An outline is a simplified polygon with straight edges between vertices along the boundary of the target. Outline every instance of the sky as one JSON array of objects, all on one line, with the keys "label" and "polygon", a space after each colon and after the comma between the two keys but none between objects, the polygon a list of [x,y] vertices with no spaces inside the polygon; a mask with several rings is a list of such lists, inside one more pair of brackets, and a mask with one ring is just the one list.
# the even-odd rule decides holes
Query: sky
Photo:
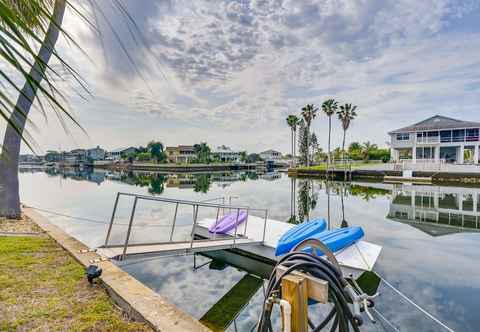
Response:
[{"label": "sky", "polygon": [[[388,138],[387,132],[422,120],[436,114],[480,122],[480,0],[245,0],[241,1],[173,0],[122,0],[135,24],[114,8],[112,0],[104,0],[94,9],[78,3],[97,26],[98,34],[70,10],[64,19],[64,29],[70,33],[82,48],[82,52],[63,38],[57,46],[63,57],[81,73],[91,92],[87,95],[71,80],[61,84],[66,92],[70,109],[88,135],[71,124],[66,134],[53,114],[46,121],[38,111],[31,117],[40,128],[32,133],[41,150],[99,146],[109,149],[143,145],[153,139],[162,141],[165,145],[190,144],[205,141],[211,146],[225,145],[254,152],[272,148],[286,153],[290,151],[290,131],[284,120],[288,114],[298,114],[307,102],[318,106],[329,97],[358,106],[358,114],[347,134],[347,141],[372,142],[384,147]],[[326,148],[328,133],[328,118],[320,112],[311,125],[322,147]],[[341,144],[341,126],[336,117],[333,121],[333,147]]]}]

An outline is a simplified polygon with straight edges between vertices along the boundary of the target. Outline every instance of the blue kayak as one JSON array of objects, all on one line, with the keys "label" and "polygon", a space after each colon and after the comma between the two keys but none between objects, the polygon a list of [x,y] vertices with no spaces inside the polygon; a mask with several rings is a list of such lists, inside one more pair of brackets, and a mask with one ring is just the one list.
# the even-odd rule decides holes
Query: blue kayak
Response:
[{"label": "blue kayak", "polygon": [[[308,238],[313,239],[317,239],[322,241],[332,252],[336,252],[351,245],[362,238],[364,235],[362,228],[357,226],[351,226],[353,227],[341,228],[322,232]],[[321,257],[324,253],[320,249],[317,249],[317,255]],[[308,247],[302,250],[311,253],[313,249]]]},{"label": "blue kayak", "polygon": [[278,256],[288,253],[295,245],[308,238],[322,232],[326,229],[326,222],[324,218],[320,218],[309,221],[301,223],[297,225],[290,229],[282,235],[278,242],[276,250],[275,255]]}]

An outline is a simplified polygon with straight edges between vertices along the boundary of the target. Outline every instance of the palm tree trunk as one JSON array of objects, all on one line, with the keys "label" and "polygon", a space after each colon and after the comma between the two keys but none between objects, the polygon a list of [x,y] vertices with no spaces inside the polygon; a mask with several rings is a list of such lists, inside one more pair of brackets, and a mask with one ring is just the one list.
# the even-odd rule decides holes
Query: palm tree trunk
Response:
[{"label": "palm tree trunk", "polygon": [[291,144],[292,160],[292,165],[294,165],[293,159],[294,153],[294,130],[292,126],[291,129]]},{"label": "palm tree trunk", "polygon": [[342,156],[344,167],[344,182],[346,179],[346,169],[345,152],[345,143],[346,133],[346,129],[345,129],[343,134],[342,151]]},{"label": "palm tree trunk", "polygon": [[306,139],[307,146],[306,147],[306,166],[309,167],[310,165],[309,161],[309,157],[310,143],[309,144],[310,138],[310,126],[308,123],[306,133],[307,136]]},{"label": "palm tree trunk", "polygon": [[329,126],[328,143],[328,150],[327,167],[327,171],[329,166],[331,162],[331,116],[329,116]]},{"label": "palm tree trunk", "polygon": [[[48,29],[36,59],[30,71],[31,78],[36,83],[25,82],[16,104],[16,108],[12,113],[10,118],[17,126],[21,133],[24,130],[27,117],[37,93],[37,85],[41,83],[43,75],[46,69],[45,66],[51,57],[60,32],[59,28],[62,23],[66,5],[65,0],[55,0],[54,9]],[[5,132],[2,152],[0,156],[0,217],[14,218],[18,219],[21,215],[19,193],[18,168],[21,139],[16,130],[9,124]]]},{"label": "palm tree trunk", "polygon": [[297,145],[296,138],[296,127],[293,132],[294,137],[293,141],[294,139],[293,150],[293,164],[295,168],[296,166],[296,143]]}]

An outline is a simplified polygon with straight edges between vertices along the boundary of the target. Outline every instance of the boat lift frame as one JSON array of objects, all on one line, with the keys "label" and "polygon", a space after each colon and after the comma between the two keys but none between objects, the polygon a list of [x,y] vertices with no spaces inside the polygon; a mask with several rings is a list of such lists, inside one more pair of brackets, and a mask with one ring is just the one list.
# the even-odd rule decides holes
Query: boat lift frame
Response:
[{"label": "boat lift frame", "polygon": [[[220,215],[221,208],[225,213],[225,209],[237,211],[236,215],[237,219],[235,226],[233,237],[233,242],[228,246],[234,249],[237,245],[238,220],[241,209],[247,212],[243,237],[245,237],[247,228],[248,216],[251,211],[264,212],[264,221],[262,238],[261,242],[251,242],[264,244],[268,214],[268,209],[263,209],[253,208],[246,206],[235,206],[231,205],[231,199],[238,197],[230,196],[228,205],[224,204],[210,203],[210,202],[222,199],[224,203],[226,198],[222,197],[200,201],[192,201],[167,198],[136,194],[132,193],[118,192],[115,201],[105,241],[103,248],[108,248],[119,247],[119,245],[113,245],[109,244],[110,237],[117,210],[119,200],[121,196],[133,197],[134,199],[130,215],[125,241],[123,247],[122,259],[126,258],[128,246],[141,246],[169,244],[185,244],[187,241],[172,241],[177,215],[179,205],[189,205],[193,207],[193,223],[191,233],[190,245],[187,251],[194,251],[194,247],[195,232],[198,221],[198,211],[199,207],[217,208],[216,222],[218,222]],[[172,229],[170,235],[170,241],[166,242],[148,243],[141,243],[129,244],[133,224],[138,200],[154,201],[175,204],[175,209],[173,218]],[[197,240],[195,242],[211,242],[214,248],[215,242],[228,240],[228,237],[216,238],[216,232],[212,238]],[[206,251],[209,247],[203,247]]]}]

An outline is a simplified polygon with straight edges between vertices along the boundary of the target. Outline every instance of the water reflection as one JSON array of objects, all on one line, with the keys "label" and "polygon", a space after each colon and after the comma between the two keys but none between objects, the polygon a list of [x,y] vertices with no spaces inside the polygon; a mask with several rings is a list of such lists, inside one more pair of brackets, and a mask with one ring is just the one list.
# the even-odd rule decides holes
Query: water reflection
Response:
[{"label": "water reflection", "polygon": [[438,236],[461,232],[480,231],[480,207],[479,203],[480,191],[478,188],[464,188],[432,186],[394,185],[393,192],[388,217],[393,220],[409,224],[433,236]]}]

